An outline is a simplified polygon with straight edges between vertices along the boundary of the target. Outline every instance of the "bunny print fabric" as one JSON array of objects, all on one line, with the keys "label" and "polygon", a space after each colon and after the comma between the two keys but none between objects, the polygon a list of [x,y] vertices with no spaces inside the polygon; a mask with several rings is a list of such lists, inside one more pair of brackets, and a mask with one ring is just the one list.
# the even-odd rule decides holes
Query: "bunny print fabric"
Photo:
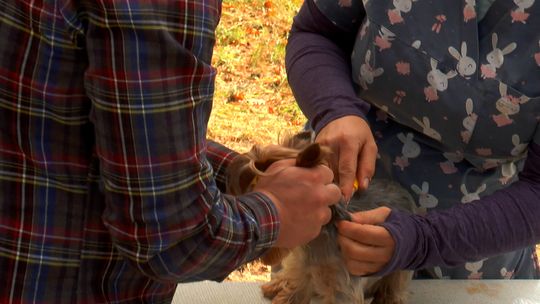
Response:
[{"label": "bunny print fabric", "polygon": [[[367,116],[377,141],[380,156],[376,172],[377,177],[391,178],[398,181],[410,191],[416,199],[419,213],[448,208],[456,204],[466,204],[505,187],[515,181],[523,165],[528,145],[532,142],[540,142],[540,0],[495,0],[481,21],[477,20],[476,1],[380,0],[349,1],[317,0],[316,5],[325,16],[340,28],[349,29],[361,22],[351,58],[353,80],[358,84],[358,96],[372,106]],[[478,279],[539,278],[534,266],[534,248],[521,250],[452,268],[437,268],[419,272],[417,276],[460,279]]]}]

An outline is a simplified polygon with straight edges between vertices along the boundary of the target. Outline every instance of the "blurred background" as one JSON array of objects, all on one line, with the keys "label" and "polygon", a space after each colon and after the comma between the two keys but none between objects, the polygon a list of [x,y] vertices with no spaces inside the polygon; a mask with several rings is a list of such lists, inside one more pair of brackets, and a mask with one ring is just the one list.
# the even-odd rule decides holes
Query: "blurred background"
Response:
[{"label": "blurred background", "polygon": [[[213,66],[218,70],[213,110],[209,124],[209,138],[240,152],[246,152],[256,143],[263,144],[276,143],[280,135],[300,130],[306,120],[296,104],[287,82],[284,61],[287,37],[293,19],[303,0],[224,0],[221,19],[217,32],[217,39],[213,59]],[[269,281],[269,268],[258,262],[253,262],[231,274],[227,280],[234,281]]]},{"label": "blurred background", "polygon": [[295,102],[287,82],[284,65],[285,49],[288,33],[293,17],[302,3],[302,0],[224,0],[223,5],[222,16],[217,32],[217,40],[212,64],[218,69],[213,113],[210,120],[209,137],[227,145],[235,150],[244,151],[248,149],[255,143],[274,143],[282,132],[299,130],[306,121]]}]

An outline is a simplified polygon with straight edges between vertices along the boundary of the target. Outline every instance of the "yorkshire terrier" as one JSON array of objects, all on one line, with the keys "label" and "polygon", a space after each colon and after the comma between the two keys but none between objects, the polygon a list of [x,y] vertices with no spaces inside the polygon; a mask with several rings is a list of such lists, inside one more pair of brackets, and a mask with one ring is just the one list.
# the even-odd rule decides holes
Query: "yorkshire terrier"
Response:
[{"label": "yorkshire terrier", "polygon": [[[414,212],[415,204],[410,194],[396,183],[391,181],[374,179],[367,190],[354,195],[349,204],[340,203],[332,207],[333,214],[331,222],[324,226],[319,236],[306,245],[289,250],[281,248],[273,248],[261,258],[263,263],[279,269],[273,273],[270,282],[263,284],[261,288],[264,296],[272,300],[272,304],[306,304],[313,303],[336,304],[364,304],[371,297],[371,304],[406,304],[408,282],[412,279],[412,271],[398,271],[382,277],[361,277],[351,275],[347,270],[337,242],[337,230],[334,224],[339,220],[350,220],[350,213],[385,206]],[[284,140],[281,145],[255,146],[248,152],[237,157],[228,169],[227,185],[229,193],[237,195],[251,191],[256,183],[258,176],[264,175],[264,171],[274,162],[286,158],[295,158],[298,166],[309,167],[325,163],[331,153],[329,148],[313,142],[313,132],[301,132]]]}]

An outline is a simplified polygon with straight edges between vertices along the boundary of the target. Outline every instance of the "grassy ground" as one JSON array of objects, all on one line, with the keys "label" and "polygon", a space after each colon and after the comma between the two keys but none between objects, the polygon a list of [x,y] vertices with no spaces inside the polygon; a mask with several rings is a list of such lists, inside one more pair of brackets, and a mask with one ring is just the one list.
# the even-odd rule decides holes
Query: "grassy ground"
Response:
[{"label": "grassy ground", "polygon": [[[222,18],[217,33],[217,39],[213,62],[218,71],[213,111],[209,124],[209,137],[238,151],[245,152],[255,143],[276,143],[280,134],[297,131],[305,123],[305,119],[295,103],[287,83],[284,62],[286,40],[293,16],[301,5],[302,0],[224,0]],[[269,277],[269,269],[259,263],[252,263],[231,274],[228,279],[234,281],[267,281]],[[540,254],[540,245],[537,252]]]},{"label": "grassy ground", "polygon": [[[254,143],[277,143],[280,134],[297,131],[306,121],[295,102],[287,82],[284,66],[285,47],[292,18],[301,4],[302,0],[224,0],[221,20],[217,33],[217,40],[212,64],[218,69],[213,112],[209,124],[209,137],[241,152],[247,151]],[[231,274],[228,279],[232,281],[269,281],[269,268],[259,263],[255,262]]]},{"label": "grassy ground", "polygon": [[216,46],[213,63],[218,70],[214,108],[210,121],[209,136],[214,139],[240,151],[245,151],[255,143],[267,143],[276,142],[279,135],[284,132],[297,130],[304,124],[305,119],[295,103],[287,82],[284,66],[284,61],[286,40],[293,16],[301,4],[301,0],[224,0],[223,4],[222,17],[218,29]]}]

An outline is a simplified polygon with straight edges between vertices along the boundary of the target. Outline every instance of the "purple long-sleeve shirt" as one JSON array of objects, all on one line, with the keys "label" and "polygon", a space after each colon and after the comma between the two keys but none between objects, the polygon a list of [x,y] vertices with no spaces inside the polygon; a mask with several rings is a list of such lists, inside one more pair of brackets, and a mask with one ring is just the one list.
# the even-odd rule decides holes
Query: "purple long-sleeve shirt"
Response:
[{"label": "purple long-sleeve shirt", "polygon": [[[437,265],[452,266],[532,245],[540,242],[540,179],[540,144],[530,143],[527,159],[518,181],[506,188],[468,204],[461,204],[444,211],[433,211],[424,216],[412,215],[394,210],[384,224],[396,241],[396,248],[393,258],[379,274],[385,274],[397,269],[417,269]],[[286,63],[290,85],[299,104],[317,132],[332,120],[348,115],[365,117],[370,105],[357,97],[351,74],[350,55],[358,27],[338,28],[323,15],[312,1],[307,0],[294,20],[287,50]]]}]

